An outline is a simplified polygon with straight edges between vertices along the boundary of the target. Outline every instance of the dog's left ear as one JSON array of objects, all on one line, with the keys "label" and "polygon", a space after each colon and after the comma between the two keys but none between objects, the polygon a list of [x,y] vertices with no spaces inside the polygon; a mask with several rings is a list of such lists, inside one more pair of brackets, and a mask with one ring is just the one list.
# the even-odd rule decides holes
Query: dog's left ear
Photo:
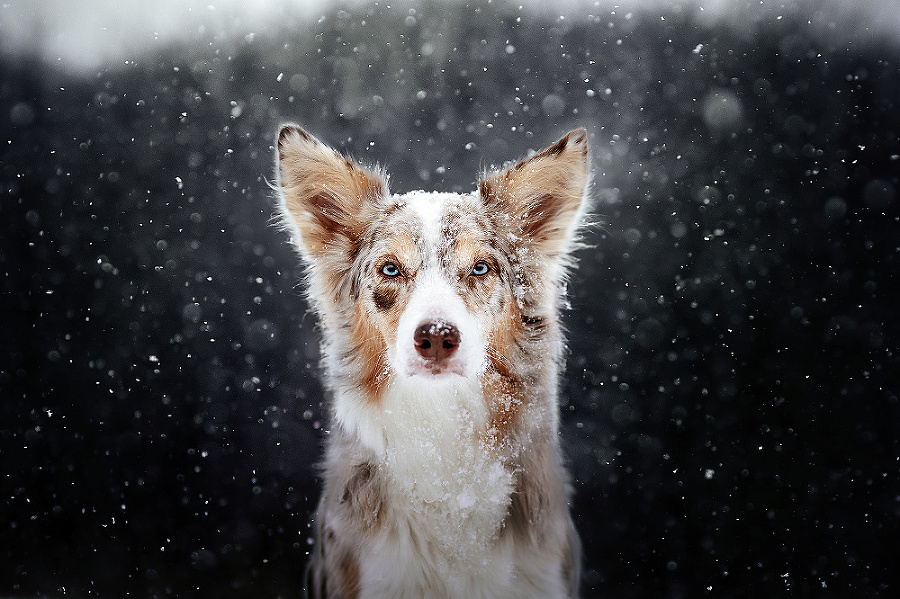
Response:
[{"label": "dog's left ear", "polygon": [[584,209],[586,188],[588,181],[588,146],[586,129],[580,128],[570,132],[553,145],[503,171],[492,174],[479,182],[479,192],[485,204],[505,212],[526,240],[546,253],[552,255],[565,251]]}]

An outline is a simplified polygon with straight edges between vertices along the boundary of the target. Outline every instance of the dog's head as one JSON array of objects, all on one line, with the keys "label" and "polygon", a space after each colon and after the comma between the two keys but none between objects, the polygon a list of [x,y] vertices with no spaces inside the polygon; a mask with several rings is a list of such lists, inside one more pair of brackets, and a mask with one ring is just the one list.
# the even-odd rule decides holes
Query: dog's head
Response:
[{"label": "dog's head", "polygon": [[547,362],[547,353],[556,356],[555,315],[568,254],[582,213],[587,179],[587,134],[582,128],[571,132],[550,147],[503,170],[486,175],[472,194],[414,192],[391,196],[384,173],[365,168],[340,155],[297,126],[283,126],[278,138],[279,184],[284,220],[308,268],[310,297],[324,325],[326,344],[341,378],[376,401],[391,382],[419,377],[435,384],[460,377],[476,380],[502,394],[515,397],[515,387],[530,383],[524,373],[529,362]]}]

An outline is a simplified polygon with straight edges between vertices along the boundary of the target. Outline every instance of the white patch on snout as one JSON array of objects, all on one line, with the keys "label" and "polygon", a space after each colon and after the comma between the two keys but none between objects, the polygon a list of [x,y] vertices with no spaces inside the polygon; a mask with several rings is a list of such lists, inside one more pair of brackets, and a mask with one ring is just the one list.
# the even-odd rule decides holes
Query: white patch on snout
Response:
[{"label": "white patch on snout", "polygon": [[[466,378],[472,378],[483,372],[486,354],[483,327],[477,318],[466,310],[465,305],[452,286],[436,268],[430,266],[418,274],[413,293],[398,323],[397,336],[387,355],[395,372],[404,377],[423,376],[434,378],[460,376]],[[450,326],[459,332],[459,345],[450,357],[438,364],[423,358],[416,349],[415,331],[422,325]]]}]

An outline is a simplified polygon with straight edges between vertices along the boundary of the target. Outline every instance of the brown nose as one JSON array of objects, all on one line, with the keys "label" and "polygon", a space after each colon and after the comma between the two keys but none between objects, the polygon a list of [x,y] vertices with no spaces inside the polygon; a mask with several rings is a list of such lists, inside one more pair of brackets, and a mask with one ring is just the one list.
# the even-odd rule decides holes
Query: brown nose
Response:
[{"label": "brown nose", "polygon": [[427,322],[420,325],[416,330],[414,336],[414,341],[418,352],[425,360],[438,364],[450,358],[456,350],[460,342],[459,330],[451,324],[443,322]]}]

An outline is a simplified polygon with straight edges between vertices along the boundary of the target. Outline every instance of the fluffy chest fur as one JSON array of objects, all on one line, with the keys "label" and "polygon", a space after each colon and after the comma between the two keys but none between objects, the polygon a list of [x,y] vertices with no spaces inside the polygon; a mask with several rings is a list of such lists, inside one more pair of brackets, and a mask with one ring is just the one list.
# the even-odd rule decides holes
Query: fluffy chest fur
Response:
[{"label": "fluffy chest fur", "polygon": [[485,575],[503,564],[496,551],[514,490],[514,479],[509,460],[484,440],[484,417],[462,398],[473,397],[472,390],[450,385],[425,395],[417,388],[393,389],[385,395],[385,410],[391,422],[384,424],[385,444],[379,463],[384,479],[383,498],[386,524],[369,539],[373,549],[361,560],[362,570],[370,572],[368,589],[380,581],[393,584],[393,579],[384,580],[384,563],[405,564],[414,579],[420,579],[433,572],[446,581],[463,580],[483,571]]},{"label": "fluffy chest fur", "polygon": [[584,131],[574,131],[546,150],[482,180],[473,194],[412,193],[392,196],[382,175],[348,161],[299,128],[288,126],[279,135],[279,181],[284,219],[307,266],[309,297],[322,323],[324,373],[332,394],[331,421],[324,472],[325,486],[318,513],[319,538],[308,587],[313,597],[569,597],[577,595],[577,542],[566,507],[567,488],[558,449],[556,381],[562,346],[558,320],[561,287],[572,239],[582,211],[587,175],[587,146]]}]

